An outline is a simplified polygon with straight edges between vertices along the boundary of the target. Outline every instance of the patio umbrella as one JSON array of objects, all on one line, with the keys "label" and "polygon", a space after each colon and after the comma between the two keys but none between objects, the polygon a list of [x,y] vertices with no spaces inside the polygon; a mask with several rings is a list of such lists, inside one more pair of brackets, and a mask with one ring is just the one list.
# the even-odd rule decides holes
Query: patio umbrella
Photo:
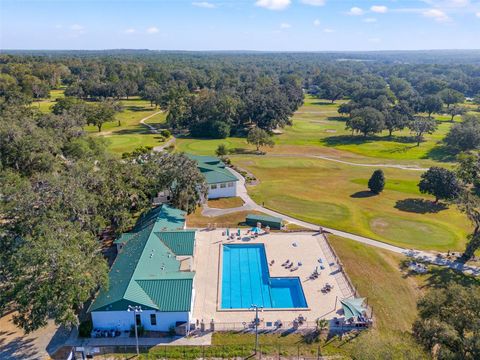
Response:
[{"label": "patio umbrella", "polygon": [[364,298],[352,298],[350,299],[346,299],[340,300],[341,303],[344,311],[344,315],[346,319],[348,319],[355,318],[363,316],[364,311],[366,311],[366,307],[363,306]]},{"label": "patio umbrella", "polygon": [[257,234],[261,233],[262,231],[261,229],[257,227],[253,227],[250,231],[251,232]]},{"label": "patio umbrella", "polygon": [[226,232],[227,238],[230,234],[230,232],[228,228],[227,227]]}]

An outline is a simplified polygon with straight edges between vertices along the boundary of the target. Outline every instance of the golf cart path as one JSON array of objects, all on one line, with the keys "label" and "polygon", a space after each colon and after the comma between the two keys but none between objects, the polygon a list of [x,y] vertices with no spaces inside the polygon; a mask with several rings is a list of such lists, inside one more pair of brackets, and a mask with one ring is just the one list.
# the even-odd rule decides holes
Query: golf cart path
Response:
[{"label": "golf cart path", "polygon": [[[158,134],[160,130],[151,125],[144,122],[154,116],[159,114],[163,112],[163,110],[160,110],[142,119],[141,119],[139,123],[145,126],[149,129],[151,133]],[[172,135],[168,141],[161,145],[153,147],[153,151],[159,152],[162,151],[167,147],[173,144],[176,140],[176,138]]]},{"label": "golf cart path", "polygon": [[335,229],[322,226],[297,219],[279,212],[268,209],[255,203],[248,194],[245,184],[245,180],[243,176],[235,170],[228,168],[239,180],[237,191],[238,196],[244,201],[244,206],[227,209],[220,209],[205,207],[201,214],[210,217],[214,217],[240,211],[258,211],[272,216],[279,217],[289,222],[314,231],[322,231],[381,249],[390,251],[410,257],[415,260],[423,261],[440,266],[444,266],[468,274],[476,276],[480,276],[480,267],[470,266],[457,261],[453,261],[438,257],[436,253],[403,248],[366,237]]},{"label": "golf cart path", "polygon": [[352,166],[366,167],[381,168],[392,168],[410,171],[421,171],[423,172],[428,170],[428,168],[421,168],[414,165],[408,166],[410,165],[392,164],[371,164],[352,162],[338,159],[322,155],[299,154],[287,153],[285,154],[269,154],[264,156],[271,157],[298,157],[315,158],[333,162],[335,162]]}]

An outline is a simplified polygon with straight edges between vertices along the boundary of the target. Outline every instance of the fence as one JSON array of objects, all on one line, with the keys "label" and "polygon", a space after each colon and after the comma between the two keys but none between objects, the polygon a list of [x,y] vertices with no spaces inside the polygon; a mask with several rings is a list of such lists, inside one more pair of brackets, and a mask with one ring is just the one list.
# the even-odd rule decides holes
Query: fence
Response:
[{"label": "fence", "polygon": [[[149,359],[153,360],[180,359],[190,360],[197,359],[263,359],[267,360],[280,359],[293,359],[314,360],[323,359],[324,346],[317,343],[307,345],[259,344],[256,355],[253,342],[249,344],[228,345],[190,346],[174,347],[176,346],[158,346],[154,348],[139,347],[140,358],[145,360]],[[97,348],[94,354],[94,358],[98,360],[113,360],[128,359],[137,353],[135,346],[118,346],[116,347],[107,347]]]}]

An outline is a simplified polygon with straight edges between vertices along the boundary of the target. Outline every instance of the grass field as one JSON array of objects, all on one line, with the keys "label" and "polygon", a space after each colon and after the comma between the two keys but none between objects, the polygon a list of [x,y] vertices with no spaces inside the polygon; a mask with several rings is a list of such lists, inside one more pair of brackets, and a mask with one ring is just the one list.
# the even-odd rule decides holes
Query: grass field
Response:
[{"label": "grass field", "polygon": [[[136,97],[132,97],[128,99],[122,99],[120,102],[123,108],[122,112],[116,114],[115,121],[109,122],[104,124],[100,133],[96,126],[86,126],[84,130],[95,136],[102,136],[108,139],[108,147],[110,151],[119,155],[123,153],[133,151],[136,147],[147,146],[155,147],[162,144],[161,136],[150,133],[149,129],[144,125],[140,124],[140,120],[150,115],[157,114],[144,121],[160,129],[165,122],[166,117],[166,113],[161,113],[155,114],[161,109],[150,106],[150,102]],[[37,107],[43,112],[50,112],[51,108],[54,104],[56,99],[64,97],[64,89],[51,90],[50,98],[38,101],[33,103],[33,107]]]},{"label": "grass field", "polygon": [[[339,116],[337,109],[342,100],[334,104],[306,96],[304,105],[295,114],[292,119],[293,125],[285,128],[283,134],[275,136],[275,148],[267,149],[269,153],[282,154],[323,154],[346,160],[363,163],[396,163],[414,165],[426,167],[442,162],[445,167],[455,158],[447,152],[440,142],[451,127],[450,117],[441,115],[435,116],[439,126],[437,131],[431,135],[425,135],[424,142],[417,146],[408,129],[396,133],[390,139],[387,132],[365,138],[360,135],[352,135],[345,127],[346,117]],[[177,146],[179,151],[208,155],[212,155],[219,144],[225,144],[229,149],[237,148],[253,150],[253,147],[247,144],[245,138],[232,137],[225,139],[200,139],[186,138],[178,139]],[[454,121],[460,121],[459,116]]]},{"label": "grass field", "polygon": [[212,208],[217,208],[226,209],[239,207],[243,205],[244,204],[243,200],[239,197],[230,197],[226,198],[212,199],[208,200],[208,206]]},{"label": "grass field", "polygon": [[245,221],[247,214],[263,214],[257,211],[245,211],[235,212],[230,214],[214,217],[206,217],[201,214],[202,209],[198,208],[195,212],[187,216],[186,222],[188,227],[193,228],[203,228],[208,226],[208,224],[215,224],[219,227],[240,227],[238,226],[246,227]]},{"label": "grass field", "polygon": [[162,137],[157,134],[152,134],[146,126],[140,123],[140,120],[151,115],[156,114],[147,120],[150,124],[154,124],[159,127],[165,120],[165,113],[156,113],[160,111],[159,108],[151,107],[149,102],[134,97],[127,100],[120,100],[124,110],[117,114],[114,122],[105,123],[102,128],[102,132],[98,133],[98,129],[93,126],[88,126],[84,129],[95,136],[102,136],[108,139],[108,147],[111,152],[118,154],[132,151],[137,148],[143,146],[149,146],[154,147],[162,144]]},{"label": "grass field", "polygon": [[267,207],[307,221],[374,238],[408,248],[431,249],[445,251],[454,249],[461,250],[468,230],[470,226],[465,217],[454,207],[447,208],[440,205],[435,206],[431,203],[432,198],[419,193],[417,186],[421,172],[396,169],[384,169],[387,183],[385,190],[381,195],[375,196],[367,191],[366,183],[374,169],[370,168],[346,165],[319,159],[311,159],[296,157],[262,156],[239,156],[234,158],[234,163],[251,172],[260,180],[259,184],[249,188],[249,192],[257,203],[264,202]]}]

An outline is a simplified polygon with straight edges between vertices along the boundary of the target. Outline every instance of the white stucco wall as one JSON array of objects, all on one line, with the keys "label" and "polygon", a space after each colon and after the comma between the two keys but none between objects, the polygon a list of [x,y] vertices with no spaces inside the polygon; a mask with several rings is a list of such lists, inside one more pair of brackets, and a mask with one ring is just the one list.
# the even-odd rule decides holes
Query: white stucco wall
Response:
[{"label": "white stucco wall", "polygon": [[[140,313],[141,317],[141,323],[146,330],[155,331],[168,331],[171,326],[175,326],[177,322],[190,322],[190,316],[188,312],[159,312],[151,310],[145,310]],[[124,311],[94,311],[91,313],[92,317],[93,327],[101,329],[116,329],[122,331],[129,330],[134,323],[134,315],[132,312]],[[157,324],[155,325],[151,325],[150,314],[156,314]]]},{"label": "white stucco wall", "polygon": [[[237,189],[238,181],[233,182],[213,184],[209,185],[208,198],[211,199],[227,197],[236,197],[237,195]],[[213,189],[212,188],[212,187],[216,187],[217,188]],[[225,187],[221,186],[225,185]]]}]

